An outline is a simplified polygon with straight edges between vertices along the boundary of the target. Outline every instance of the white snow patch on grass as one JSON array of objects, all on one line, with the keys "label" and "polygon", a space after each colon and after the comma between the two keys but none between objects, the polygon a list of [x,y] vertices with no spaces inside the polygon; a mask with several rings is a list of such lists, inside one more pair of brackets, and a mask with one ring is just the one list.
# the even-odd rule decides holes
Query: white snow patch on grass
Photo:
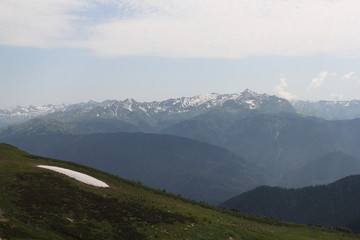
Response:
[{"label": "white snow patch on grass", "polygon": [[52,170],[66,175],[77,180],[86,184],[98,187],[109,187],[109,185],[104,182],[97,179],[88,175],[75,171],[64,168],[52,166],[44,165],[39,165],[36,167]]}]

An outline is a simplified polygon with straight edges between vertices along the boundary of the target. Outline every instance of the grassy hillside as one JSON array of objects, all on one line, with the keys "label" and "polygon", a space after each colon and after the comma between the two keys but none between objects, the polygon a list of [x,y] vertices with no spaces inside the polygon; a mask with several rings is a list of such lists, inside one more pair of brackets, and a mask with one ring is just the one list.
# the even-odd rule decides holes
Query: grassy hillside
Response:
[{"label": "grassy hillside", "polygon": [[[167,193],[149,188],[140,184],[117,177],[98,170],[69,162],[59,161],[31,155],[5,144],[0,144],[0,239],[88,239],[188,239],[212,239],[216,240],[223,239],[227,240],[234,239],[296,239],[301,240],[322,239],[335,240],[360,239],[357,235],[336,231],[331,229],[286,223],[271,219],[250,216],[195,202]],[[97,188],[79,182],[64,175],[46,169],[36,168],[38,164],[58,166],[78,171],[92,176],[109,184],[111,188]]]}]

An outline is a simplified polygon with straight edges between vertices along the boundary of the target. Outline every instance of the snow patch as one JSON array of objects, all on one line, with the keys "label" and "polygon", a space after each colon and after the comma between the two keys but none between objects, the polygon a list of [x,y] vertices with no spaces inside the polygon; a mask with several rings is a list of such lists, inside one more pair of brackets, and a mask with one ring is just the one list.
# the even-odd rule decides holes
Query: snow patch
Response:
[{"label": "snow patch", "polygon": [[75,171],[64,168],[52,166],[44,165],[39,165],[36,167],[43,168],[55,171],[59,173],[61,173],[77,180],[86,184],[98,187],[109,187],[109,185],[104,182],[97,179],[88,175]]},{"label": "snow patch", "polygon": [[251,109],[257,109],[258,107],[254,102],[254,100],[247,100],[245,101],[248,105],[250,110]]}]

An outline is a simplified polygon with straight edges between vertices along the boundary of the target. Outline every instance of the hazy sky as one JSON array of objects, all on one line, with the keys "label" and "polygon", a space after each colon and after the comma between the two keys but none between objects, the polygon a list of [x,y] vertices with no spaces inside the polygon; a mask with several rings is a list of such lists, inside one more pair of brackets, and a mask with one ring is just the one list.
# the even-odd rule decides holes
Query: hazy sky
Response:
[{"label": "hazy sky", "polygon": [[0,107],[19,105],[37,105],[81,102],[91,100],[120,99],[133,98],[139,101],[161,100],[173,97],[190,96],[211,92],[226,93],[242,92],[246,88],[262,93],[274,94],[289,99],[306,99],[313,100],[326,99],[339,100],[360,99],[360,0],[160,0],[0,0]]}]

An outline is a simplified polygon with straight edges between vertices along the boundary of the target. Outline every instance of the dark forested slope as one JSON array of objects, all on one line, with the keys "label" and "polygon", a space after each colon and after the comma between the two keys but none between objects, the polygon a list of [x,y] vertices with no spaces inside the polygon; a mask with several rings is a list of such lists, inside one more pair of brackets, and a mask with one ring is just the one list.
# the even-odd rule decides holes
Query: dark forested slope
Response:
[{"label": "dark forested slope", "polygon": [[315,224],[319,224],[327,226],[349,225],[349,224],[360,220],[360,175],[354,175],[342,179],[331,184],[294,189],[288,189],[277,187],[262,186],[248,192],[243,193],[224,202],[221,205],[227,208],[235,208],[242,212],[264,216],[269,216],[292,222]]}]

